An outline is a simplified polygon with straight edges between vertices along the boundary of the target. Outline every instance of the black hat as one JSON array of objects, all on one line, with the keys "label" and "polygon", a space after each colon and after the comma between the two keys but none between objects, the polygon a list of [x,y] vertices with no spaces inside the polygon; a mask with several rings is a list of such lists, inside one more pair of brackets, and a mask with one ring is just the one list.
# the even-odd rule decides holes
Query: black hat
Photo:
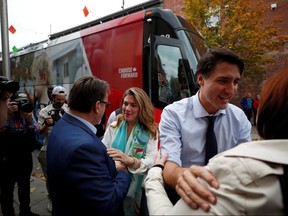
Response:
[{"label": "black hat", "polygon": [[2,76],[0,76],[0,82],[4,81],[8,81],[8,79],[6,77]]},{"label": "black hat", "polygon": [[0,94],[3,91],[7,91],[11,93],[14,93],[18,91],[19,89],[19,83],[15,81],[11,80],[9,81],[6,77],[2,76],[0,76]]}]

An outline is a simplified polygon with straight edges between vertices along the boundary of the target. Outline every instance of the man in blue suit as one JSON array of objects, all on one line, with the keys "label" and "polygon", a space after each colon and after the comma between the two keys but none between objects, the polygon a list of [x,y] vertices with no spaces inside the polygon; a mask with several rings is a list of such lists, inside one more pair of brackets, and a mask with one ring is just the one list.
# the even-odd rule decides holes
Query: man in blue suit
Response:
[{"label": "man in blue suit", "polygon": [[105,107],[110,104],[108,101],[109,85],[104,81],[92,76],[84,76],[75,82],[70,92],[68,100],[69,111],[61,118],[53,128],[48,141],[47,150],[47,154],[48,182],[50,187],[53,207],[52,212],[52,216],[107,215],[123,215],[122,204],[130,186],[130,178],[126,167],[119,163],[115,164],[115,162],[110,158],[104,145],[96,136],[96,129],[94,125],[99,124],[105,111]]}]

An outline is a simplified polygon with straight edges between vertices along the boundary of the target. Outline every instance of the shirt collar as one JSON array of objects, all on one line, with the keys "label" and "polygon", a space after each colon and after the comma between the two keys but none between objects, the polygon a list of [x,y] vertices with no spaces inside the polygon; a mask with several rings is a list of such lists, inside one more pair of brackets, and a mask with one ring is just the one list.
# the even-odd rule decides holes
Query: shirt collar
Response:
[{"label": "shirt collar", "polygon": [[97,130],[95,126],[86,120],[74,115],[69,112],[67,112],[68,114],[74,117],[83,123],[89,128],[90,128],[93,133],[96,134]]},{"label": "shirt collar", "polygon": [[[205,109],[202,105],[199,99],[199,91],[192,97],[193,109],[193,110],[195,118],[202,118],[207,116],[211,116],[210,115]],[[221,115],[225,115],[226,113],[226,109],[221,109],[217,111],[214,115],[215,116],[217,116],[221,114]]]}]

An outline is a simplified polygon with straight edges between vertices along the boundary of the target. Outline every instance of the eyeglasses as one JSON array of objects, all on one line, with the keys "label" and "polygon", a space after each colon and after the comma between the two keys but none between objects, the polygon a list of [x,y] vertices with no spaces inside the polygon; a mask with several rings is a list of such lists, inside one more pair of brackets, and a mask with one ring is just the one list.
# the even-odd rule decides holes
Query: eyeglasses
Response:
[{"label": "eyeglasses", "polygon": [[105,104],[106,108],[109,108],[111,104],[111,103],[106,101],[100,100],[100,104],[101,103]]}]

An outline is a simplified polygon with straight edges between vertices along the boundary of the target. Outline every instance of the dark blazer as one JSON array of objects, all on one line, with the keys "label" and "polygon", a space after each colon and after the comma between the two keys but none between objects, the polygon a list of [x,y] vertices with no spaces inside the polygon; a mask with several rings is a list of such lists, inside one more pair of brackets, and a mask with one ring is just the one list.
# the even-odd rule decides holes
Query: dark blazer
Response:
[{"label": "dark blazer", "polygon": [[105,146],[87,126],[76,118],[66,113],[57,123],[53,128],[48,140],[47,153],[48,183],[49,184],[53,207],[52,216],[108,215],[122,215],[123,201],[128,191],[130,184],[130,176],[125,172],[116,170],[114,161],[108,155]]}]

